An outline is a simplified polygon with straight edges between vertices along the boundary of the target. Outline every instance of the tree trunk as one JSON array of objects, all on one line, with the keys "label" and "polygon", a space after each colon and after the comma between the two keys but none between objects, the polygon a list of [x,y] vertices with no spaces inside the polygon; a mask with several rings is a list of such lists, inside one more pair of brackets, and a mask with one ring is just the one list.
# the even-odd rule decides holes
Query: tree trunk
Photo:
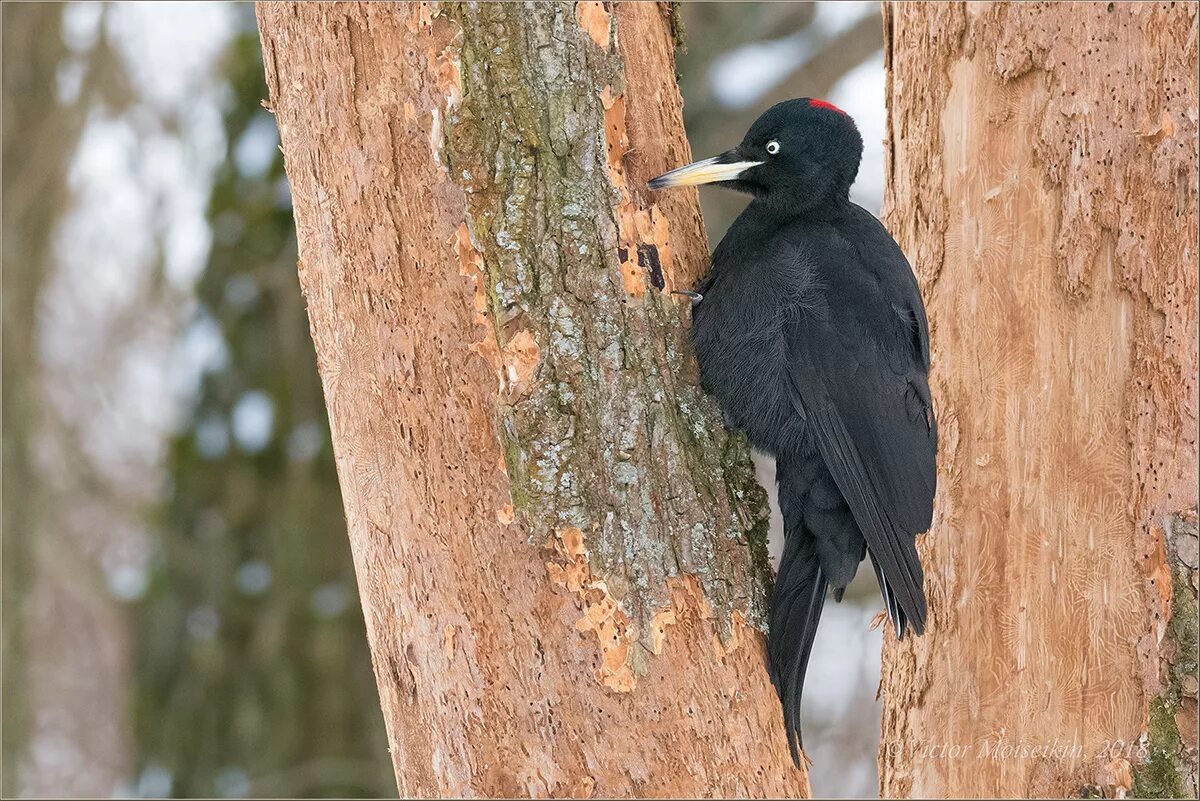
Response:
[{"label": "tree trunk", "polygon": [[937,405],[944,444],[934,529],[922,541],[932,624],[926,636],[885,647],[881,790],[886,796],[1054,796],[1090,794],[1195,795],[1196,714],[1197,94],[1196,4],[919,4],[885,7],[890,118],[887,223],[915,264],[929,308]]},{"label": "tree trunk", "polygon": [[301,278],[318,355],[366,624],[401,795],[796,795],[806,784],[790,763],[758,633],[764,609],[766,508],[741,440],[725,434],[719,415],[699,392],[685,337],[688,304],[667,292],[689,287],[706,266],[707,249],[694,193],[650,199],[644,180],[689,159],[673,72],[674,28],[666,6],[583,3],[576,5],[264,4],[258,8],[264,60],[295,207]]}]

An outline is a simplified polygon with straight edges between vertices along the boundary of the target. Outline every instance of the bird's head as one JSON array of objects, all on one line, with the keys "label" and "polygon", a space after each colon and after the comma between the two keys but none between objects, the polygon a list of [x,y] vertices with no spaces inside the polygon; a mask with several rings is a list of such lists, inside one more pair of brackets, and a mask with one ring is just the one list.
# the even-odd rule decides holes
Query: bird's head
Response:
[{"label": "bird's head", "polygon": [[738,146],[722,154],[670,171],[649,181],[650,189],[707,184],[716,184],[748,193],[773,203],[781,203],[797,211],[814,207],[838,197],[845,198],[857,174],[863,150],[862,139],[852,119],[843,111],[825,101],[809,98],[799,98],[775,104],[757,119]]}]

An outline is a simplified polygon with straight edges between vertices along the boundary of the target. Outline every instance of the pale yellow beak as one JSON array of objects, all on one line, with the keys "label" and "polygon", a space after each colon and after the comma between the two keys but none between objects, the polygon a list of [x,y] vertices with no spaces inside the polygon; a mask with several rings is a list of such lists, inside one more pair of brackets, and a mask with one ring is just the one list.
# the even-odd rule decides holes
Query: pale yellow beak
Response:
[{"label": "pale yellow beak", "polygon": [[650,189],[659,189],[672,187],[700,185],[735,180],[747,170],[763,163],[759,161],[723,161],[728,157],[724,155],[710,158],[673,170],[652,179],[647,183]]}]

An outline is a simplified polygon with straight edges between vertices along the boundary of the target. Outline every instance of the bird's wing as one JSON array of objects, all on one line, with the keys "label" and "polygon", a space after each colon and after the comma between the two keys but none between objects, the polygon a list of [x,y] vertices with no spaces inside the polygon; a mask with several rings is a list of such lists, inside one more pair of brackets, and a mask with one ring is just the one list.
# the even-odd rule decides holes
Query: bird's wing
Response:
[{"label": "bird's wing", "polygon": [[[881,321],[849,309],[849,304],[817,304],[796,312],[787,325],[790,389],[795,407],[806,416],[825,463],[848,504],[896,604],[919,634],[923,629],[926,609],[921,568],[913,538],[930,525],[936,480],[936,425],[930,405],[926,373],[927,355],[920,352],[928,334],[922,330],[925,317],[917,295],[911,317],[911,346],[898,348],[881,342]],[[914,298],[900,298],[909,307]]]}]

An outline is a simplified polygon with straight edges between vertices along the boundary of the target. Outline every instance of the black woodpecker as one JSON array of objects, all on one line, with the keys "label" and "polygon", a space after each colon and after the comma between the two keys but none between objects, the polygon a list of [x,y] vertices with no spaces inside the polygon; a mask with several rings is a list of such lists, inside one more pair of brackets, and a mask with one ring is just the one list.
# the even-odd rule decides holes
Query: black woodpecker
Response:
[{"label": "black woodpecker", "polygon": [[753,447],[775,457],[785,540],[770,607],[768,645],[769,673],[781,700],[791,755],[798,766],[802,746],[799,709],[805,673],[828,588],[839,601],[865,555],[870,556],[896,636],[923,632],[927,609],[915,536],[930,527],[936,480],[936,424],[928,385],[929,337],[925,310],[911,266],[882,223],[848,198],[862,158],[862,139],[850,116],[826,101],[804,98],[781,102],[763,113],[736,148],[652,179],[651,189],[715,183],[753,196],[713,253],[711,270],[693,294],[692,335],[703,388],[717,400],[730,427],[743,429]]}]

